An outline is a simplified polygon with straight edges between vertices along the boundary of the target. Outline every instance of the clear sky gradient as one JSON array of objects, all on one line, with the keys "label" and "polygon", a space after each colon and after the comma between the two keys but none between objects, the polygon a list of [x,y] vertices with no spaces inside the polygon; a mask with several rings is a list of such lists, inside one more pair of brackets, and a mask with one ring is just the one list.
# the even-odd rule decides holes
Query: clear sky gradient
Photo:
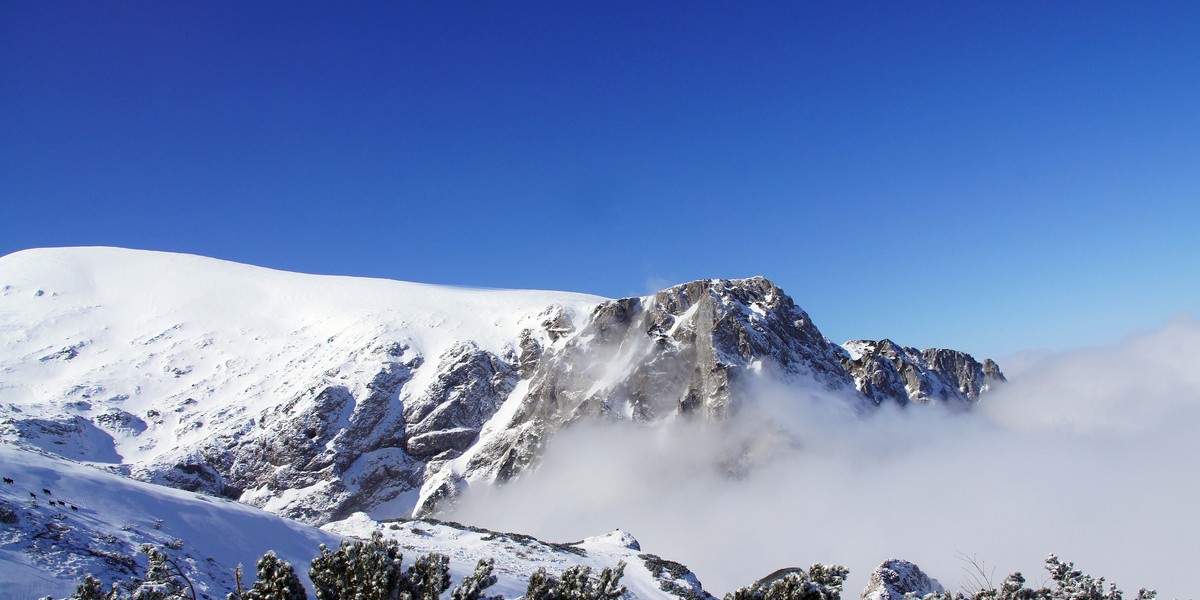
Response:
[{"label": "clear sky gradient", "polygon": [[729,3],[607,2],[266,3],[204,2],[3,2],[0,12],[0,254],[39,246],[108,245],[187,252],[289,270],[474,286],[564,289],[617,297],[698,278],[765,275],[783,286],[833,340],[889,337],[909,345],[958,347],[983,356],[1114,341],[1127,332],[1154,327],[1180,311],[1200,312],[1200,2],[837,2]]}]

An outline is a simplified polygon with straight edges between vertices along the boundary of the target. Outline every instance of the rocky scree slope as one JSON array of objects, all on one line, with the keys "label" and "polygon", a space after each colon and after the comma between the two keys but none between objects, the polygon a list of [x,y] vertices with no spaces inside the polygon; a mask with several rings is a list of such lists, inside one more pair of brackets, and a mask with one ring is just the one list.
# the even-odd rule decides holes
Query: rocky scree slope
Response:
[{"label": "rocky scree slope", "polygon": [[695,281],[643,297],[610,300],[581,294],[463,289],[380,280],[287,273],[188,255],[101,248],[25,250],[0,260],[0,439],[103,465],[145,481],[231,498],[309,523],[323,524],[364,511],[376,519],[433,514],[468,486],[501,483],[530,468],[553,433],[579,419],[626,419],[651,424],[676,418],[724,420],[750,398],[755,385],[769,380],[807,394],[815,389],[862,412],[883,402],[969,404],[1004,377],[994,363],[949,350],[918,351],[887,342],[852,342],[844,348],[829,341],[784,291],[764,278]]}]

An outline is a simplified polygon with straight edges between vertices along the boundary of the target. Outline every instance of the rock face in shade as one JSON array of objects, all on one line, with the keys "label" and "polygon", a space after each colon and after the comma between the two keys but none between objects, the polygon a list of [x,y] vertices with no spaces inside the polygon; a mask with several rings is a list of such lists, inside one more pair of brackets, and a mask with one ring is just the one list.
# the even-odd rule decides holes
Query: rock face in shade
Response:
[{"label": "rock face in shade", "polygon": [[379,518],[434,514],[466,486],[504,482],[535,464],[547,440],[571,422],[587,419],[625,419],[650,424],[679,417],[720,421],[732,414],[763,381],[865,411],[884,403],[944,403],[967,408],[1005,377],[995,363],[952,350],[908,348],[886,340],[833,344],[783,290],[763,277],[697,280],[645,296],[613,300],[569,293],[463,289],[379,280],[286,273],[187,255],[102,248],[29,250],[0,258],[0,329],[11,334],[0,338],[0,438],[76,459],[100,462],[145,481],[231,498],[310,523],[323,524],[363,510]]}]

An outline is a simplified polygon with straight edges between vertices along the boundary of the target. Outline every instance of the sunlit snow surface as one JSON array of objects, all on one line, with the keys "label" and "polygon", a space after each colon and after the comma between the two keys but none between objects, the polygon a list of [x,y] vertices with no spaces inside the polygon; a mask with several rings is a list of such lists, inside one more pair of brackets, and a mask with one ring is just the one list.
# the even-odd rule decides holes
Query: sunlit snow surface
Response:
[{"label": "sunlit snow surface", "polygon": [[[571,314],[590,309],[601,298],[571,293],[467,289],[372,279],[294,274],[188,255],[105,248],[66,248],[22,251],[0,259],[0,419],[19,411],[23,420],[39,416],[112,414],[103,432],[83,421],[64,445],[62,435],[46,435],[45,449],[73,458],[131,464],[152,459],[172,447],[185,446],[214,434],[213,422],[232,428],[282,399],[296,396],[315,379],[346,383],[352,393],[360,392],[380,360],[372,344],[397,344],[426,357],[436,357],[460,340],[471,340],[485,351],[501,354],[547,306],[558,305]],[[25,431],[25,437],[37,443],[38,431]],[[347,356],[345,348],[362,349]],[[426,360],[426,371],[437,366]]]}]

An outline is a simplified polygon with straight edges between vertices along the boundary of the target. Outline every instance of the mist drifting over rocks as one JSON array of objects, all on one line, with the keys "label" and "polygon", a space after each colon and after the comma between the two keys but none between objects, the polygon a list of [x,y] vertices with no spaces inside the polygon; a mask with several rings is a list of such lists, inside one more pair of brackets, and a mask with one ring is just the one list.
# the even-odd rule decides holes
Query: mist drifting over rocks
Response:
[{"label": "mist drifting over rocks", "polygon": [[1180,567],[1181,557],[1200,556],[1200,521],[1195,518],[1194,499],[1200,491],[1200,470],[1191,463],[1200,453],[1200,373],[1193,358],[1200,354],[1200,321],[1183,314],[1155,331],[1132,335],[1115,345],[1041,356],[993,391],[972,411],[951,410],[937,403],[900,409],[886,404],[863,418],[818,385],[803,390],[763,382],[736,414],[723,423],[676,420],[665,427],[645,428],[629,422],[587,423],[565,429],[550,444],[539,468],[502,487],[471,489],[452,513],[456,519],[558,539],[572,539],[581,532],[621,528],[636,532],[642,541],[691,566],[712,593],[724,593],[761,575],[764,568],[837,561],[852,568],[847,589],[860,589],[873,568],[893,555],[913,561],[953,591],[964,577],[960,553],[977,556],[1003,576],[1013,569],[1038,574],[1041,558],[1052,551],[1127,588],[1157,587],[1162,597],[1187,597],[1191,575]]}]

